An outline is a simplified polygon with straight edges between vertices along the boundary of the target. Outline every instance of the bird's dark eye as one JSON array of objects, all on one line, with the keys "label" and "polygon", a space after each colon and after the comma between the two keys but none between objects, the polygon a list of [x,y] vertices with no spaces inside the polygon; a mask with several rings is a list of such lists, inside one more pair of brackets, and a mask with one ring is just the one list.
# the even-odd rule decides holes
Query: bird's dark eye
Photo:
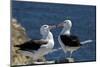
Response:
[{"label": "bird's dark eye", "polygon": [[48,26],[43,26],[46,27]]},{"label": "bird's dark eye", "polygon": [[64,23],[66,23],[65,20]]}]

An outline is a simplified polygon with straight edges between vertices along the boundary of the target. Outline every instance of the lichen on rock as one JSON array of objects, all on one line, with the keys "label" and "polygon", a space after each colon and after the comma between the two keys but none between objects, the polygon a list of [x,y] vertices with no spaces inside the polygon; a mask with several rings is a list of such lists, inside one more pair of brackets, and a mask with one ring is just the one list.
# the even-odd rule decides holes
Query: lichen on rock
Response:
[{"label": "lichen on rock", "polygon": [[33,61],[31,61],[31,57],[28,57],[24,56],[19,53],[18,52],[18,48],[13,46],[15,45],[19,45],[31,39],[27,36],[25,29],[24,30],[24,26],[23,28],[20,23],[18,23],[16,19],[12,19],[11,24],[11,65],[21,65],[30,64],[30,60],[32,64]]}]

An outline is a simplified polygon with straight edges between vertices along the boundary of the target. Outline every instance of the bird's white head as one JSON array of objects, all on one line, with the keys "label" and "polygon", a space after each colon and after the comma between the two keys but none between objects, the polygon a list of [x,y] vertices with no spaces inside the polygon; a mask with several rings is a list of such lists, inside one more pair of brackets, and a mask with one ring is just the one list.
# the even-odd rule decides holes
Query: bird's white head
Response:
[{"label": "bird's white head", "polygon": [[71,29],[72,25],[72,24],[71,20],[65,20],[64,23],[64,27],[68,28],[66,29]]},{"label": "bird's white head", "polygon": [[72,26],[72,24],[71,20],[65,20],[64,22],[57,25],[57,27],[63,27],[63,29],[61,33],[61,34],[65,34],[69,35],[70,34],[70,30]]},{"label": "bird's white head", "polygon": [[41,26],[40,30],[40,34],[45,37],[49,36],[47,35],[51,33],[50,30],[56,28],[56,26],[55,25],[49,26],[51,25],[44,25],[42,26]]},{"label": "bird's white head", "polygon": [[40,31],[41,35],[45,35],[49,33],[47,32],[51,31],[49,30],[49,26],[47,25],[43,25],[42,27],[41,25]]},{"label": "bird's white head", "polygon": [[65,21],[57,25],[57,27],[62,27],[67,29],[71,29],[72,25],[72,24],[71,20],[65,20]]}]

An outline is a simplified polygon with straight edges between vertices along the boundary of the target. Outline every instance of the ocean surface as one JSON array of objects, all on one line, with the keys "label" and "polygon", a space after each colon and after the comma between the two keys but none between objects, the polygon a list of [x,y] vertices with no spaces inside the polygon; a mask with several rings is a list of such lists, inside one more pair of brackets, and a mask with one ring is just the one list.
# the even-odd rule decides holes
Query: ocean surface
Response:
[{"label": "ocean surface", "polygon": [[[94,41],[90,43],[84,45],[84,48],[80,48],[80,49],[74,52],[73,51],[72,57],[76,58],[75,59],[75,61],[95,61],[96,59],[96,8],[95,6],[81,5],[64,4],[56,4],[35,2],[25,2],[17,1],[13,1],[12,4],[12,18],[16,18],[17,19],[19,23],[21,23],[22,26],[25,27],[27,34],[31,39],[39,39],[41,38],[40,31],[41,30],[39,30],[42,25],[47,24],[52,25],[56,25],[62,22],[67,19],[70,19],[71,20],[73,25],[71,30],[71,34],[77,35],[79,38],[81,42],[87,40],[91,39],[92,40]],[[65,55],[63,51],[61,50],[54,52],[47,55],[46,54],[46,59],[49,60],[55,60],[64,58]],[[53,36],[54,34],[54,38],[55,44],[54,49],[56,49],[60,47],[61,47],[59,43],[58,42],[58,36],[61,31],[61,29],[54,29],[53,31],[52,29]],[[69,53],[67,53],[67,58],[69,55]]]}]

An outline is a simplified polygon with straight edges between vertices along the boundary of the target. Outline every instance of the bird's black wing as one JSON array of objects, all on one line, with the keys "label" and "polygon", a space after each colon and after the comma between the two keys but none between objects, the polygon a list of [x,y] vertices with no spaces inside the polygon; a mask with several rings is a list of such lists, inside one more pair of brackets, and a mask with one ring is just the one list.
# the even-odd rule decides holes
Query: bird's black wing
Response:
[{"label": "bird's black wing", "polygon": [[15,47],[19,47],[19,50],[27,50],[25,51],[30,50],[38,50],[39,49],[41,45],[49,43],[47,41],[41,40],[31,40],[29,41],[28,41],[24,43],[19,45],[15,45]]},{"label": "bird's black wing", "polygon": [[61,40],[65,46],[69,46],[73,47],[78,46],[80,45],[80,41],[79,41],[78,37],[71,35],[70,36],[66,35],[62,35],[60,36]]},{"label": "bird's black wing", "polygon": [[76,46],[81,46],[79,38],[77,36],[71,35],[72,45],[72,46],[76,47],[74,46],[78,47]]}]

